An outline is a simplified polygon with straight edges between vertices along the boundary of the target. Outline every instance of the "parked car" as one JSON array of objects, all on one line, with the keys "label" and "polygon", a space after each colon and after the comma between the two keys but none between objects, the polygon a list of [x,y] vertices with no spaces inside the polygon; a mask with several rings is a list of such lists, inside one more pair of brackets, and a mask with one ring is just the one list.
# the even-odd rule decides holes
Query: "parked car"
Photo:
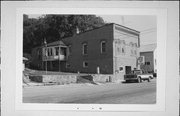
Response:
[{"label": "parked car", "polygon": [[135,81],[139,83],[146,80],[147,80],[149,83],[152,78],[153,80],[153,74],[149,73],[143,73],[142,70],[133,70],[133,72],[132,70],[130,74],[126,74],[124,75],[124,79],[126,82]]}]

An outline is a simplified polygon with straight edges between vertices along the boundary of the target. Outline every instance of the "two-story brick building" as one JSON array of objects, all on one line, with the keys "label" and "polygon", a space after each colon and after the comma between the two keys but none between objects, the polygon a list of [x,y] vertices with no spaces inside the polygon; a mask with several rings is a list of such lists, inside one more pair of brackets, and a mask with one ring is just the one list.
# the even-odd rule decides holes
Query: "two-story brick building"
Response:
[{"label": "two-story brick building", "polygon": [[157,60],[156,56],[157,58],[157,45],[155,44],[150,44],[146,45],[142,45],[140,49],[140,56],[144,58],[144,60],[143,64],[141,64],[140,68],[146,72],[149,73],[153,73],[155,72],[156,74],[157,70],[157,63],[156,58]]},{"label": "two-story brick building", "polygon": [[44,69],[48,66],[48,70],[56,70],[69,72],[92,73],[111,74],[115,74],[121,77],[126,73],[128,73],[133,69],[138,67],[137,60],[139,56],[140,39],[139,36],[140,32],[117,24],[111,23],[98,28],[74,35],[74,36],[62,39],[61,41],[57,41],[52,43],[49,43],[45,46],[38,47],[34,49],[32,53],[33,59],[34,64]]}]

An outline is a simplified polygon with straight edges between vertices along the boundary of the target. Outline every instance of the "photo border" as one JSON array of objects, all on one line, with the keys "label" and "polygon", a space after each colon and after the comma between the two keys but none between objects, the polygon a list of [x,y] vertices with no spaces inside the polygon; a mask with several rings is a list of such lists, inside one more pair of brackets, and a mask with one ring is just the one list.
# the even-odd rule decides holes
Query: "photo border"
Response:
[{"label": "photo border", "polygon": [[[165,88],[166,72],[166,41],[167,37],[166,33],[167,29],[167,9],[161,9],[139,8],[80,8],[76,7],[78,8],[18,8],[16,14],[16,69],[16,96],[15,100],[16,104],[16,110],[62,110],[69,111],[67,110],[92,111],[165,111]],[[22,100],[22,89],[23,91],[22,84],[22,57],[23,33],[23,14],[91,14],[112,15],[152,15],[157,17],[157,77],[156,100],[156,104],[67,104],[37,103],[23,103]]]}]

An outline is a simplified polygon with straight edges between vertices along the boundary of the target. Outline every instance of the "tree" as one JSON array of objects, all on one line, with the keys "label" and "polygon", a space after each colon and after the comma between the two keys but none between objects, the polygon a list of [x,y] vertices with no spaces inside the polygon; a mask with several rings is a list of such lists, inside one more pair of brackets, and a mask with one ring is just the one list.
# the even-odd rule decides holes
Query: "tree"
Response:
[{"label": "tree", "polygon": [[23,52],[30,53],[33,47],[42,45],[44,41],[45,38],[47,42],[47,43],[59,40],[66,37],[73,36],[75,33],[76,29],[78,29],[80,33],[102,26],[105,24],[104,20],[100,17],[98,17],[94,15],[44,15],[38,18],[39,19],[32,18],[28,18],[28,15],[24,15],[23,26],[24,30],[23,31]]}]

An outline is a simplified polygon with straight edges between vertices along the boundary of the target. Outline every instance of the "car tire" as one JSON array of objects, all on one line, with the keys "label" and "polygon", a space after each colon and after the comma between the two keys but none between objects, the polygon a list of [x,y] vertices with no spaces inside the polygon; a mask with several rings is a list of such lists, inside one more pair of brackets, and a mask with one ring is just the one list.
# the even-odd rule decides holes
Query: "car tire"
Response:
[{"label": "car tire", "polygon": [[139,83],[143,82],[142,81],[140,77],[138,77],[138,81],[137,79],[138,83]]},{"label": "car tire", "polygon": [[124,82],[128,83],[131,81],[127,80]]}]

